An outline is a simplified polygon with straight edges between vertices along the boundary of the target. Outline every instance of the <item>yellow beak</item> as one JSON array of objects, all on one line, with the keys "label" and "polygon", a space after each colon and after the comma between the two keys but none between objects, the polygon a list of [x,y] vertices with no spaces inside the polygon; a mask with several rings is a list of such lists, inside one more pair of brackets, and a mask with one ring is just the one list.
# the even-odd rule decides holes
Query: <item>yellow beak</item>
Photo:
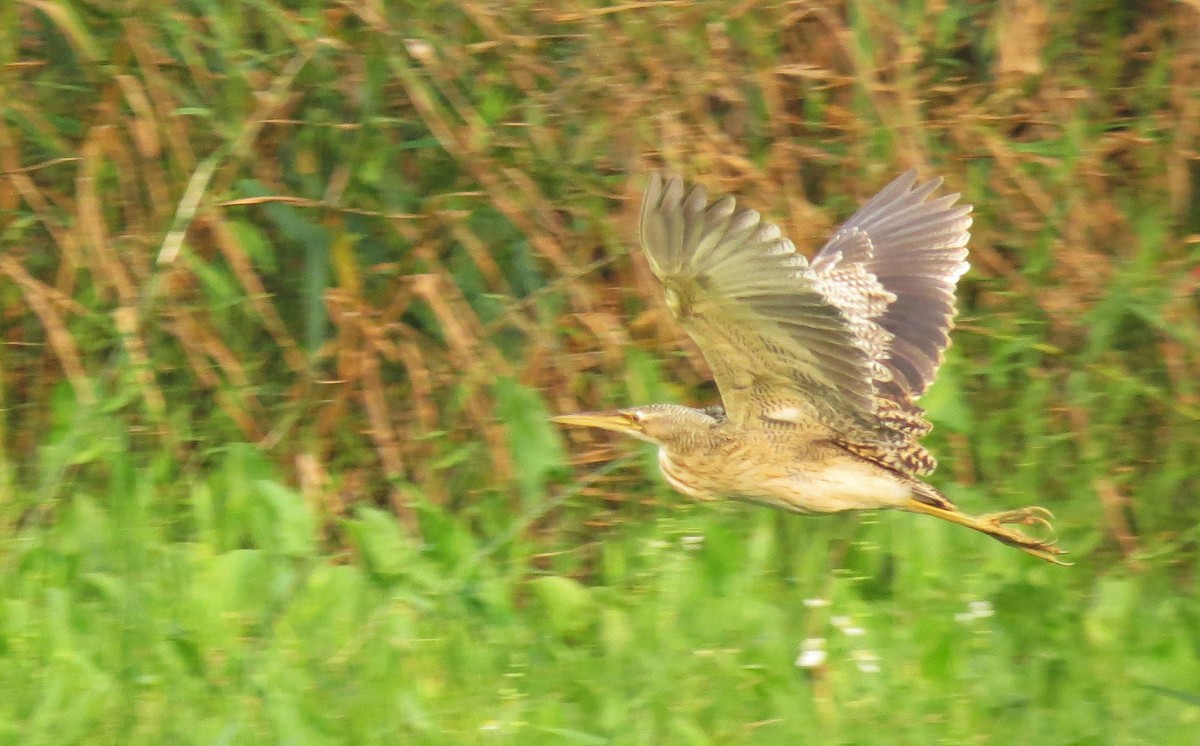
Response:
[{"label": "yellow beak", "polygon": [[605,412],[588,412],[554,416],[549,419],[554,422],[565,425],[589,427],[598,428],[635,436],[641,436],[643,431],[636,418],[629,414],[618,410]]}]

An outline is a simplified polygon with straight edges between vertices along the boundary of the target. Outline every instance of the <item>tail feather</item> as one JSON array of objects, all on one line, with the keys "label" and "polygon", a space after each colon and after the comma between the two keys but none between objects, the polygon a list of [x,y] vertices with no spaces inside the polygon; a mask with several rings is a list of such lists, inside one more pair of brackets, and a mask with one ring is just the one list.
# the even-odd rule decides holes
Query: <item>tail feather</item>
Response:
[{"label": "tail feather", "polygon": [[945,511],[958,511],[957,507],[937,489],[923,482],[914,479],[911,485],[913,499],[925,505]]}]

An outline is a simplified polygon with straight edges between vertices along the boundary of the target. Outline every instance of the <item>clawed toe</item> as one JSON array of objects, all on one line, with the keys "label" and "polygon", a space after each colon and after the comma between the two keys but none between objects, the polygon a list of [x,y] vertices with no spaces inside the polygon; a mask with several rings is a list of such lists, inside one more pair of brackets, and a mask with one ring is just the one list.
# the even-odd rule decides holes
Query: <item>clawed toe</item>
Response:
[{"label": "clawed toe", "polygon": [[1004,525],[1012,525],[1041,526],[1053,533],[1054,529],[1050,521],[1054,516],[1049,510],[1039,506],[1033,506],[1025,508],[1018,509],[990,515],[984,518],[998,527]]},{"label": "clawed toe", "polygon": [[[1048,562],[1060,565],[1071,564],[1059,559],[1066,552],[1055,545],[1054,530],[1050,520],[1054,516],[1043,507],[1034,506],[976,517],[964,514],[951,505],[947,507],[929,504],[912,498],[904,508],[912,512],[927,514],[983,533],[1005,544],[1018,548],[1031,555]],[[1015,526],[1026,526],[1041,527],[1034,533],[1045,534],[1044,538],[1030,536]]]},{"label": "clawed toe", "polygon": [[[1050,511],[1039,506],[1025,508],[989,515],[982,518],[994,529],[990,533],[998,540],[1019,548],[1030,554],[1050,562],[1062,565],[1068,564],[1057,558],[1066,552],[1057,547],[1053,526],[1049,520],[1054,517]],[[1014,525],[1039,526],[1049,532],[1050,536],[1045,539],[1034,538],[1013,527]]]}]

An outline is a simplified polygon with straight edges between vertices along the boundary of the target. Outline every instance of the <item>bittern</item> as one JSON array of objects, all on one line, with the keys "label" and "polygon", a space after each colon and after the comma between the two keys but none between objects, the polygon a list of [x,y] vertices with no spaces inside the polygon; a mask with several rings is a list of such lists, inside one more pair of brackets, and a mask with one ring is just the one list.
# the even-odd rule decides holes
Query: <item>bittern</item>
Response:
[{"label": "bittern", "polygon": [[663,284],[667,306],[694,340],[713,373],[723,405],[697,409],[668,403],[558,416],[557,423],[603,428],[657,444],[659,468],[672,487],[697,500],[729,498],[806,514],[888,508],[933,516],[983,533],[1044,560],[1062,565],[1054,541],[1028,535],[1018,525],[1051,530],[1047,509],[1031,507],[979,516],[968,515],[920,477],[933,473],[937,461],[918,441],[932,429],[916,401],[928,389],[941,365],[956,311],[955,287],[966,270],[972,206],[957,204],[959,194],[931,198],[942,180],[918,184],[915,171],[901,175],[859,209],[808,262],[775,226],[727,196],[710,202],[704,187],[652,174],[641,206],[640,239],[651,269]]}]

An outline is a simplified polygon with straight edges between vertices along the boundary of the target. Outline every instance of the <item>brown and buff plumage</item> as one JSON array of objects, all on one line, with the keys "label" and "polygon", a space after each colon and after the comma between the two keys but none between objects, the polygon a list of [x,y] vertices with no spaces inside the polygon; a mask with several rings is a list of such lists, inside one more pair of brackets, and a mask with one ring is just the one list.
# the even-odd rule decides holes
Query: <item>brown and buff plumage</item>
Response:
[{"label": "brown and buff plumage", "polygon": [[977,517],[964,514],[921,477],[935,470],[936,459],[918,442],[931,428],[916,401],[934,380],[948,342],[955,310],[955,286],[966,269],[971,206],[957,204],[958,194],[932,198],[941,180],[918,185],[914,171],[897,178],[855,213],[810,261],[754,210],[738,209],[732,196],[710,202],[704,188],[652,175],[641,212],[641,241],[652,270],[663,283],[668,306],[696,342],[714,374],[723,405],[700,410],[674,405],[652,405],[609,412],[559,416],[556,421],[615,430],[658,444],[660,469],[672,486],[697,499],[733,498],[802,513],[891,508],[923,513],[975,529],[1047,561],[1059,562],[1060,548],[1018,530],[1017,525],[1049,527],[1047,510],[1034,507]]}]

